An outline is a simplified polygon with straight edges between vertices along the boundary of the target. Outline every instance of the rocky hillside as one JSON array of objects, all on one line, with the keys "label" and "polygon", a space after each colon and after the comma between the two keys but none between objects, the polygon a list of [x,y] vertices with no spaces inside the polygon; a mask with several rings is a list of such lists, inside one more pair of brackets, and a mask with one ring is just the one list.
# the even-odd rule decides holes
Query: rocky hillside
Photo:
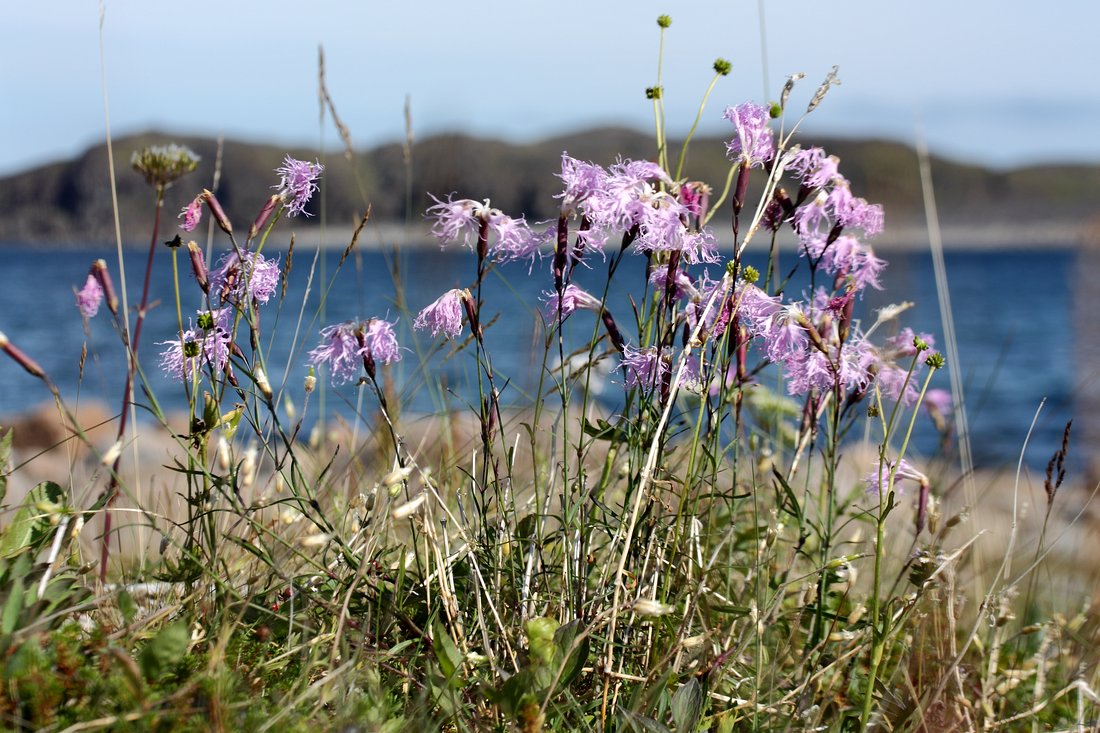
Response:
[{"label": "rocky hillside", "polygon": [[[357,154],[351,162],[337,151],[327,156],[321,197],[309,207],[315,213],[325,212],[329,226],[351,226],[370,204],[375,222],[419,222],[432,194],[491,199],[495,205],[512,214],[525,213],[530,220],[553,218],[561,152],[607,165],[617,157],[652,158],[656,152],[650,135],[626,129],[607,128],[576,133],[523,145],[456,135],[435,136],[415,143],[408,169],[401,144],[385,145]],[[1095,216],[1100,200],[1100,166],[1040,166],[997,172],[944,159],[933,159],[933,176],[944,226],[994,227],[1004,230],[1050,225],[1075,226]],[[0,242],[88,243],[114,239],[106,148],[98,145],[74,160],[56,163],[0,179]],[[842,159],[841,171],[848,176],[856,193],[886,206],[888,227],[914,226],[923,221],[917,160],[912,148],[893,142],[806,138],[799,141],[804,145],[819,144]],[[203,157],[200,168],[169,191],[164,214],[170,220],[199,189],[212,186],[218,150],[216,140],[148,134],[115,141],[120,209],[124,238],[136,242],[147,236],[152,209],[152,193],[129,165],[131,152],[147,144],[175,142],[188,145]],[[253,218],[277,179],[272,172],[286,154],[313,160],[317,153],[228,140],[224,145],[218,196],[232,219],[243,229]],[[700,139],[693,141],[685,170],[686,177],[706,181],[720,189],[728,170],[722,139]],[[321,222],[317,216],[295,224],[298,229]]]}]

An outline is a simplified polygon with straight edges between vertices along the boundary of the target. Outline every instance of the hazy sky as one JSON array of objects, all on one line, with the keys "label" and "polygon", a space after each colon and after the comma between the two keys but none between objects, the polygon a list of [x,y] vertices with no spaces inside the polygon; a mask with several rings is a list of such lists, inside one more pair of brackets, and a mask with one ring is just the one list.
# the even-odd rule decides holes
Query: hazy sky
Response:
[{"label": "hazy sky", "polygon": [[[1100,41],[1100,2],[988,0],[790,0],[765,2],[766,78],[762,67],[760,2],[694,0],[522,0],[351,2],[105,0],[103,39],[112,131],[116,136],[150,128],[288,143],[338,147],[332,127],[319,131],[317,96],[317,46],[325,48],[328,87],[359,148],[402,136],[404,97],[410,94],[416,135],[454,129],[522,141],[599,124],[624,124],[651,130],[652,111],[643,90],[656,82],[659,13],[669,13],[674,21],[666,35],[664,77],[668,122],[674,132],[689,127],[717,56],[733,61],[734,73],[720,82],[703,117],[707,132],[722,131],[721,111],[728,104],[775,97],[788,73],[808,73],[795,98],[799,110],[834,63],[842,81],[807,122],[804,130],[913,140],[919,116],[933,150],[958,158],[1005,166],[1050,159],[1100,162]],[[105,125],[99,45],[100,3],[95,0],[7,1],[0,15],[0,175],[70,155],[103,140]]]}]

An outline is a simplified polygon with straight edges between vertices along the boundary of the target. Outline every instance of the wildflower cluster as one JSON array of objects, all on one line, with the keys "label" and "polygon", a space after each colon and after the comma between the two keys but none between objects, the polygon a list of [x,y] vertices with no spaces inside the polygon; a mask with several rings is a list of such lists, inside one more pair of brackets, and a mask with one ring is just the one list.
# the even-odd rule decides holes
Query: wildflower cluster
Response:
[{"label": "wildflower cluster", "polygon": [[177,339],[161,342],[166,348],[162,351],[160,363],[163,370],[170,376],[181,381],[196,380],[207,366],[215,376],[226,370],[229,361],[230,345],[231,311],[227,307],[211,311],[200,311],[196,320],[197,324],[182,332]]}]

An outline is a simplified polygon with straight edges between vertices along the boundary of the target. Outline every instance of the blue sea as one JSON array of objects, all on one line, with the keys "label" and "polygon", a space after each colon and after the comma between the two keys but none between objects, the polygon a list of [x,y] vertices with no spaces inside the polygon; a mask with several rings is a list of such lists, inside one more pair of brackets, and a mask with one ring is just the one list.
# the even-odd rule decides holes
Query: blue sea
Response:
[{"label": "blue sea", "polygon": [[[1039,403],[1045,403],[1026,455],[1027,464],[1041,468],[1060,444],[1065,421],[1077,416],[1075,447],[1078,462],[1087,452],[1092,408],[1100,404],[1096,379],[1100,372],[1100,289],[1093,293],[1083,253],[1038,247],[1035,251],[954,250],[945,254],[959,353],[950,367],[962,375],[975,462],[981,467],[1015,464]],[[420,248],[395,255],[371,251],[352,254],[338,271],[340,251],[295,250],[285,296],[276,295],[262,310],[262,329],[270,378],[301,410],[308,349],[316,347],[322,326],[354,318],[382,317],[398,321],[398,333],[408,350],[392,373],[405,409],[420,413],[465,407],[476,401],[476,372],[471,349],[457,353],[410,330],[414,314],[448,288],[473,285],[476,264],[469,251]],[[125,369],[123,350],[105,307],[85,327],[74,305],[73,289],[82,286],[92,260],[104,257],[118,286],[119,270],[114,248],[56,249],[40,246],[6,245],[0,251],[0,330],[44,367],[69,401],[99,399],[114,408],[121,398]],[[535,310],[541,292],[553,288],[547,259],[528,272],[528,264],[514,263],[490,274],[484,289],[488,345],[506,404],[525,405],[535,399],[546,339]],[[908,300],[916,305],[901,317],[901,324],[934,334],[941,350],[944,344],[931,257],[927,253],[888,253],[882,291],[869,292],[857,306],[856,317],[872,323],[876,307]],[[140,346],[140,359],[154,394],[165,408],[184,408],[183,391],[156,367],[163,343],[177,336],[171,252],[160,246],[154,262],[152,301]],[[0,415],[17,413],[50,399],[43,386],[0,354]],[[607,303],[626,334],[633,319],[630,296],[640,303],[644,284],[644,259],[628,256],[616,276]],[[201,306],[201,294],[191,275],[185,249],[180,251],[179,267],[184,320]],[[131,308],[139,300],[146,252],[128,249],[125,262]],[[580,311],[567,322],[567,348],[583,344],[597,326],[594,315]],[[578,283],[599,294],[606,278],[607,263],[597,259],[575,272]],[[326,390],[326,408],[350,417],[354,413],[354,388],[347,386]],[[597,397],[612,409],[621,392],[613,372]],[[924,427],[917,448],[927,453],[935,449],[934,435]],[[781,254],[780,271],[795,265],[797,254]],[[83,344],[89,352],[81,378],[78,366]],[[950,388],[948,375],[942,372],[934,386]],[[765,259],[747,261],[763,270]],[[270,251],[284,263],[287,252]],[[369,414],[373,397],[362,408]]]}]

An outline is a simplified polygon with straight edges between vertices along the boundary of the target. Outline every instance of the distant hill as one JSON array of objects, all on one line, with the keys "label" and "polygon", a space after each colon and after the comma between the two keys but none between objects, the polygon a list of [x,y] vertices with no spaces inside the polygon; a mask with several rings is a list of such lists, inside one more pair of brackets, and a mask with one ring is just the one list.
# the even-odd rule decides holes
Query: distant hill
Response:
[{"label": "distant hill", "polygon": [[[416,142],[411,152],[411,207],[406,205],[406,167],[401,144],[388,144],[357,154],[352,162],[337,151],[326,157],[322,193],[307,209],[316,214],[324,208],[329,226],[352,226],[370,203],[374,221],[387,223],[420,222],[430,193],[491,200],[494,205],[513,215],[526,214],[530,221],[554,218],[561,152],[603,164],[623,158],[654,158],[653,136],[627,129],[607,128],[574,133],[523,145],[459,135],[440,135]],[[997,171],[934,157],[932,171],[941,220],[945,227],[991,228],[1001,232],[1074,229],[1096,216],[1100,207],[1100,166],[1052,165]],[[97,145],[75,159],[43,166],[0,180],[0,242],[43,242],[76,244],[114,240],[106,148]],[[912,148],[895,142],[805,138],[798,141],[804,146],[818,144],[841,158],[841,171],[851,180],[853,192],[886,207],[888,229],[921,226],[923,218],[917,158]],[[202,188],[212,186],[218,145],[214,139],[148,133],[115,141],[119,205],[124,238],[135,243],[148,236],[153,193],[129,166],[131,152],[148,144],[174,142],[188,145],[203,157],[199,169],[169,190],[165,208],[167,232],[180,208]],[[309,151],[227,140],[223,148],[218,197],[237,227],[245,230],[277,181],[273,171],[286,154],[311,161],[317,156]],[[684,172],[688,178],[706,181],[720,191],[728,170],[723,139],[701,138],[692,142]],[[297,231],[318,224],[320,216],[295,221]],[[672,143],[673,160],[679,151],[679,143]]]}]

